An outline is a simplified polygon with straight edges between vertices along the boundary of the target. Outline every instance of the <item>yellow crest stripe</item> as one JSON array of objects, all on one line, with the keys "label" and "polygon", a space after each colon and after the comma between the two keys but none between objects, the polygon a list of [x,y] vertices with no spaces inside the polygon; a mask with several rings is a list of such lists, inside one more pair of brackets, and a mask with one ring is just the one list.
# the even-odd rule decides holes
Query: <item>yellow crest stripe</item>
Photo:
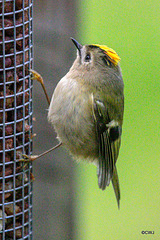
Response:
[{"label": "yellow crest stripe", "polygon": [[109,57],[111,62],[116,65],[117,65],[120,60],[120,58],[116,52],[112,49],[108,47],[105,45],[93,44],[93,46],[97,46],[98,47],[105,52],[105,54]]}]

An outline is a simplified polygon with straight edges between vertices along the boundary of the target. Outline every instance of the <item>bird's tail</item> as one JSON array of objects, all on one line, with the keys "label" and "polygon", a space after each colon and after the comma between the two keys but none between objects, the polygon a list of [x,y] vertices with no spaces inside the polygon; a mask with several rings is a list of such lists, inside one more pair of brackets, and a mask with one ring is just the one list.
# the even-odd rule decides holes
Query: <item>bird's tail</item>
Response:
[{"label": "bird's tail", "polygon": [[112,180],[112,183],[115,194],[117,200],[118,208],[120,208],[120,191],[119,182],[118,175],[117,171],[116,166],[114,168]]}]

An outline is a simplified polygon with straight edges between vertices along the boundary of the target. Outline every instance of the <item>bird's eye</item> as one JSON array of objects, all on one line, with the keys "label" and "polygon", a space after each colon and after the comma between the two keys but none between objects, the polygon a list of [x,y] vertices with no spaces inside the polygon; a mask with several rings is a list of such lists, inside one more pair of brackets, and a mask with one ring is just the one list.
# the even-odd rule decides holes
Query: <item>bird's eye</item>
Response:
[{"label": "bird's eye", "polygon": [[90,53],[87,53],[85,57],[85,61],[88,62],[91,60],[91,56]]}]

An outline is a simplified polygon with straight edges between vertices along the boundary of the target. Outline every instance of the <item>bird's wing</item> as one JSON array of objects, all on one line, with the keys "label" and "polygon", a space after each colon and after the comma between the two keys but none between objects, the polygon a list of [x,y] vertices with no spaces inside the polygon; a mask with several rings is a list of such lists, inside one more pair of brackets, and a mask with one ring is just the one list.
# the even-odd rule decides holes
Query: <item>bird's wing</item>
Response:
[{"label": "bird's wing", "polygon": [[120,146],[121,138],[121,126],[118,125],[115,121],[110,119],[109,114],[106,107],[104,106],[103,102],[94,99],[93,102],[93,113],[96,125],[97,137],[99,145],[99,149],[98,170],[98,183],[99,187],[103,190],[109,185],[111,179],[112,181],[113,187],[115,192],[118,204],[119,205],[120,194],[118,176],[115,164],[118,156]]}]

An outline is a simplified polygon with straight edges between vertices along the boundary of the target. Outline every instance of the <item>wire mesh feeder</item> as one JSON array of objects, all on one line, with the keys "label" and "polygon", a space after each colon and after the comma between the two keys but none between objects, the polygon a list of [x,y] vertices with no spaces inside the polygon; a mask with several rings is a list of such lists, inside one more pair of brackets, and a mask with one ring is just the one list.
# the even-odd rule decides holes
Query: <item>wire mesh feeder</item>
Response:
[{"label": "wire mesh feeder", "polygon": [[30,0],[0,0],[0,240],[19,239],[32,239],[32,165],[30,164],[26,166],[19,161],[23,153],[31,155],[32,150],[32,95],[32,85],[29,74],[29,69],[32,68],[33,55],[32,34],[32,18],[33,2]]}]

